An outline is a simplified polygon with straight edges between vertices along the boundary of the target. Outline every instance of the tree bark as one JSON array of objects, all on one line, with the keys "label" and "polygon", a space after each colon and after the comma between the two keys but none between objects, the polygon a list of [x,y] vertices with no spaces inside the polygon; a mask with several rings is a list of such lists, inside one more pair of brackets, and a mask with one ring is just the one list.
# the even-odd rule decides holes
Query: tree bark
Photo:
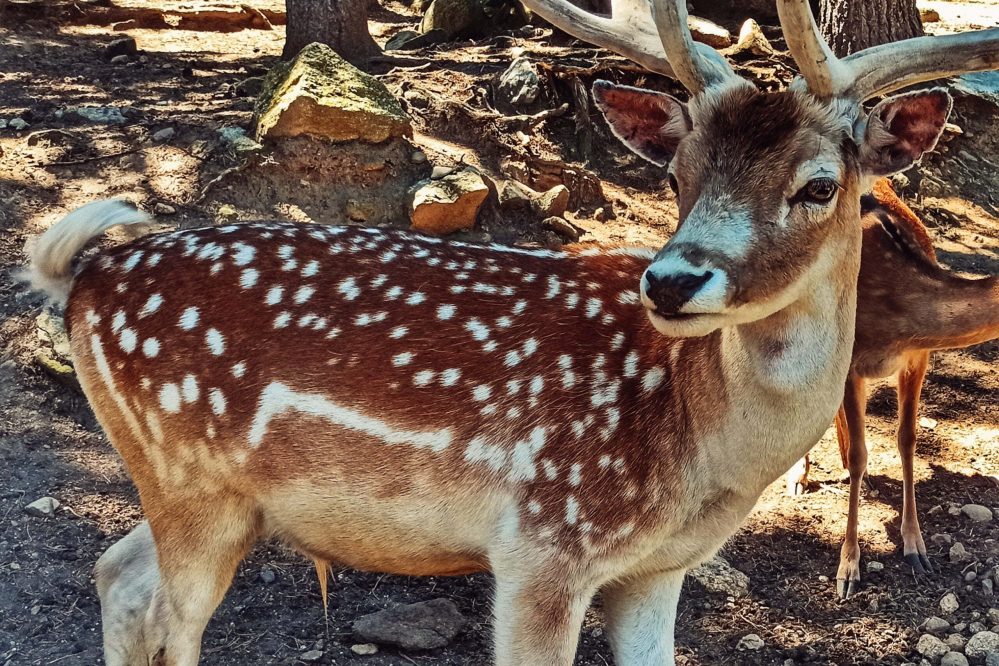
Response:
[{"label": "tree bark", "polygon": [[924,35],[916,0],[819,0],[821,32],[837,56],[842,57],[869,47]]},{"label": "tree bark", "polygon": [[363,65],[367,59],[381,52],[369,33],[367,21],[370,0],[286,0],[287,21],[286,40],[283,55],[285,59],[293,58],[305,46],[314,42],[327,44],[342,57],[356,66]]}]

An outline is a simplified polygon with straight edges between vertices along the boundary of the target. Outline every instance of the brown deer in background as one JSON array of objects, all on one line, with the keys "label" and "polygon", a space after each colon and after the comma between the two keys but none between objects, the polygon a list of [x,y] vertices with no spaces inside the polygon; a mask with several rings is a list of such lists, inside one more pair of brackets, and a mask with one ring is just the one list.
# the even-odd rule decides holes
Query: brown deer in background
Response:
[{"label": "brown deer in background", "polygon": [[[858,102],[873,94],[952,71],[985,67],[976,47],[958,51],[951,40],[906,44],[847,66],[812,57],[819,38],[806,3],[786,0],[780,5],[787,35],[808,32],[794,50],[805,77],[786,92],[762,93],[738,77],[717,53],[690,40],[684,1],[655,0],[653,12],[669,61],[693,97],[687,105],[667,95],[597,82],[593,94],[611,126],[632,150],[669,168],[680,204],[680,230],[658,253],[609,247],[550,251],[448,242],[392,230],[275,223],[232,225],[155,235],[101,253],[74,274],[71,261],[81,248],[110,225],[140,221],[119,203],[101,202],[77,210],[45,233],[32,251],[33,280],[56,298],[68,296],[66,315],[80,384],[139,490],[160,573],[152,591],[114,625],[128,633],[105,636],[109,664],[197,664],[202,633],[246,551],[260,536],[276,535],[315,560],[386,572],[441,575],[490,570],[495,575],[495,664],[565,666],[572,663],[583,615],[595,593],[602,593],[610,641],[618,664],[673,664],[675,613],[684,572],[709,557],[740,524],[763,490],[818,440],[839,406],[852,352],[861,239],[859,206],[865,178],[903,169],[933,147],[949,113],[950,96],[938,89],[888,98],[866,114]],[[105,592],[153,561],[143,529],[97,573]],[[962,42],[999,41],[992,32]]]},{"label": "brown deer in background", "polygon": [[[877,183],[871,195],[862,198],[863,249],[858,286],[857,328],[850,374],[847,381],[844,401],[835,421],[843,466],[850,471],[850,487],[848,521],[837,578],[837,590],[841,597],[849,597],[856,589],[861,577],[858,523],[861,484],[866,471],[867,449],[865,440],[866,380],[897,375],[899,415],[897,442],[903,466],[903,503],[901,529],[904,558],[918,574],[932,570],[919,526],[913,474],[919,399],[930,355],[933,350],[962,348],[999,337],[999,278],[965,279],[939,266],[930,237],[920,220],[897,196],[886,179]],[[808,460],[788,474],[788,491],[797,491],[807,484]]]}]

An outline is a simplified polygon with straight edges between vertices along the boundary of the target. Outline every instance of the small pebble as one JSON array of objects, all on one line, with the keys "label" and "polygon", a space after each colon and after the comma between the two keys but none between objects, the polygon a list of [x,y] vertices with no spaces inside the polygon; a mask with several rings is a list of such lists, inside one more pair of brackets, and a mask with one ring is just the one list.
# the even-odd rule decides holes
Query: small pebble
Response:
[{"label": "small pebble", "polygon": [[276,579],[276,574],[272,569],[268,567],[264,567],[260,572],[259,576],[262,582],[269,584],[273,583]]},{"label": "small pebble", "polygon": [[754,633],[746,635],[740,639],[736,647],[739,651],[756,651],[762,649],[765,644],[762,638],[758,635]]},{"label": "small pebble", "polygon": [[128,55],[121,54],[123,55],[118,55],[111,58],[110,62],[114,65],[118,65],[127,64],[130,59]]},{"label": "small pebble", "polygon": [[173,206],[160,202],[154,205],[153,212],[158,215],[172,215],[176,214],[176,210]]},{"label": "small pebble", "polygon": [[61,506],[60,502],[54,498],[50,497],[42,497],[24,507],[24,512],[31,516],[45,518],[52,517],[57,509]]},{"label": "small pebble", "polygon": [[884,570],[884,564],[880,562],[875,561],[871,561],[867,563],[867,571],[873,573],[880,572]]},{"label": "small pebble", "polygon": [[164,142],[169,140],[175,136],[176,130],[172,127],[166,127],[155,132],[152,136],[153,140],[157,142]]},{"label": "small pebble", "polygon": [[939,601],[939,606],[942,612],[946,615],[951,615],[960,609],[960,603],[956,595],[952,592],[947,594]]},{"label": "small pebble", "polygon": [[350,647],[351,651],[355,654],[364,656],[377,654],[378,648],[375,644],[369,643],[363,643],[361,644],[355,644]]},{"label": "small pebble", "polygon": [[320,650],[310,650],[299,655],[299,660],[307,662],[314,662],[319,661],[322,657],[324,653]]}]

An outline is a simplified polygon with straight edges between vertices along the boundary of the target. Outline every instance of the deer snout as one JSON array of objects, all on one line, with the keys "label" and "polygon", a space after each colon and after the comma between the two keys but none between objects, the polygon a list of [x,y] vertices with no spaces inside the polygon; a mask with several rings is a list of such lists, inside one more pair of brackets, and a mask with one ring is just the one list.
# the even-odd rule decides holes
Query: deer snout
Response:
[{"label": "deer snout", "polygon": [[682,314],[715,313],[724,309],[727,289],[727,280],[724,272],[710,267],[695,267],[684,262],[670,262],[664,261],[654,263],[644,273],[641,282],[641,299],[646,308],[662,316],[671,316]]}]

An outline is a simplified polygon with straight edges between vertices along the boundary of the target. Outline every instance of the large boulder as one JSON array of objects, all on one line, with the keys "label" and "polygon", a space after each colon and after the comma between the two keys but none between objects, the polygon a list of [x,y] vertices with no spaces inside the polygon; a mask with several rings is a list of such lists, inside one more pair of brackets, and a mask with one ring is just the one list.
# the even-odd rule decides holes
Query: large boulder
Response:
[{"label": "large boulder", "polygon": [[256,139],[260,141],[298,137],[305,135],[333,142],[359,141],[376,144],[390,139],[413,136],[411,122],[398,101],[379,80],[359,70],[338,55],[326,45],[315,43],[306,46],[292,61],[276,66],[267,76],[256,110]]},{"label": "large boulder", "polygon": [[485,24],[487,17],[483,6],[480,0],[433,0],[423,17],[420,27],[420,32],[426,34],[439,31],[449,38],[475,33]]},{"label": "large boulder", "polygon": [[453,602],[447,599],[435,599],[429,601],[396,606],[361,617],[354,621],[352,628],[356,638],[363,641],[383,645],[397,646],[405,650],[428,650],[440,648],[449,644],[464,627],[467,621]]}]

